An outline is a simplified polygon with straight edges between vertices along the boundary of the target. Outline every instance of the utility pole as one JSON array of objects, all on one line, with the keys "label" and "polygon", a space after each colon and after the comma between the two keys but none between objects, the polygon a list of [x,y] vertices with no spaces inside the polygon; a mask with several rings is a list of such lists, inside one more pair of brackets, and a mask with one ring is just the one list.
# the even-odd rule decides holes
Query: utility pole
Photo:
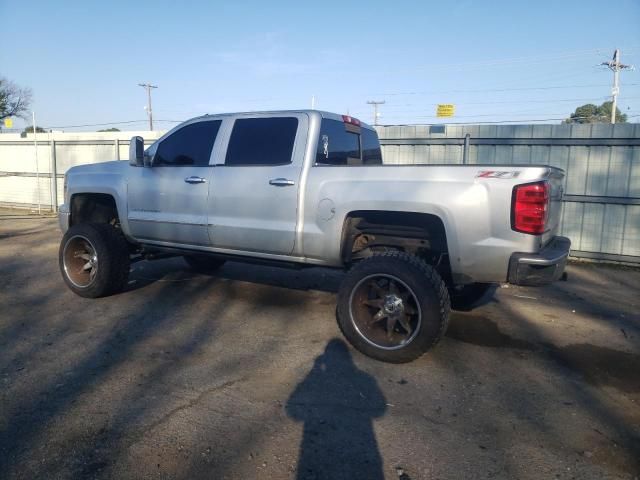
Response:
[{"label": "utility pole", "polygon": [[137,84],[146,89],[147,93],[147,110],[149,121],[149,130],[153,132],[153,116],[152,112],[151,93],[151,88],[158,88],[157,86],[146,83]]},{"label": "utility pole", "polygon": [[602,62],[602,65],[606,66],[613,71],[614,75],[613,79],[612,96],[611,124],[615,124],[616,117],[617,101],[617,97],[619,93],[619,74],[621,70],[628,69],[632,68],[632,66],[620,63],[620,50],[616,49],[613,56],[613,59],[607,62]]},{"label": "utility pole", "polygon": [[35,112],[32,110],[33,131],[34,139],[33,137],[34,143],[35,162],[36,172],[36,176],[37,190],[36,188],[38,199],[38,214],[41,215],[41,207],[40,184],[39,165],[38,158],[38,154],[37,133]]},{"label": "utility pole", "polygon": [[373,119],[373,125],[378,125],[378,119],[379,115],[378,110],[378,105],[381,105],[387,103],[384,101],[368,101],[365,103],[372,105],[373,105],[374,114]]}]

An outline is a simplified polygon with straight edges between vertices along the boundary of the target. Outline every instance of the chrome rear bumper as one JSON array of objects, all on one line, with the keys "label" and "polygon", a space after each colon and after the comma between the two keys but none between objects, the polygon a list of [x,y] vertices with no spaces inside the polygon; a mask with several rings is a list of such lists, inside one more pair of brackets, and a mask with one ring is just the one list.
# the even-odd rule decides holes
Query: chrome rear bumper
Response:
[{"label": "chrome rear bumper", "polygon": [[568,238],[564,237],[556,236],[538,253],[516,253],[512,254],[509,264],[508,282],[513,284],[535,286],[543,285],[551,283],[559,279],[563,274],[570,250],[571,242]]}]

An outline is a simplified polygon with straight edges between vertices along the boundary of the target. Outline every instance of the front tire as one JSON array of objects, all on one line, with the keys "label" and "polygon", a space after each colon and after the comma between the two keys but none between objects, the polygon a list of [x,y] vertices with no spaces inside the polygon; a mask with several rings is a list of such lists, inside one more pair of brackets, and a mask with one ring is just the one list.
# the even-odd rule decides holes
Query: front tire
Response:
[{"label": "front tire", "polygon": [[345,337],[357,350],[375,359],[392,363],[403,363],[415,360],[431,348],[442,338],[448,325],[450,302],[447,288],[435,269],[416,256],[397,251],[391,251],[370,257],[356,264],[345,276],[338,294],[337,318],[339,326]]},{"label": "front tire", "polygon": [[63,279],[69,288],[77,295],[88,298],[97,298],[120,292],[127,286],[130,264],[128,247],[125,239],[120,230],[109,224],[88,223],[73,225],[64,235],[59,248],[59,265]]}]

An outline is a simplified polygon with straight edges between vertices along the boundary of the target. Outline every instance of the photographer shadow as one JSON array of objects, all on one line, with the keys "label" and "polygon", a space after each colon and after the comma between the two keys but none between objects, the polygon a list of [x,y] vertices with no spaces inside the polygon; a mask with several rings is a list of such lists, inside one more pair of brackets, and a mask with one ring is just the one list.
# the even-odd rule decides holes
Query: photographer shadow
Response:
[{"label": "photographer shadow", "polygon": [[324,353],[317,357],[310,372],[291,394],[286,405],[287,414],[295,420],[304,422],[302,439],[297,468],[297,479],[384,479],[381,457],[373,428],[372,420],[382,416],[386,410],[386,402],[384,396],[373,377],[357,368],[345,343],[338,339],[332,339],[327,345]]}]

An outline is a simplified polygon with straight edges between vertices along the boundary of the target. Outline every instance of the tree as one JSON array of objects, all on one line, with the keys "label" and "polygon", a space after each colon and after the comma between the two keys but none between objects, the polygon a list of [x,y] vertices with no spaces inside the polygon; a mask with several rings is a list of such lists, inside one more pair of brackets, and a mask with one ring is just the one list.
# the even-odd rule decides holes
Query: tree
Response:
[{"label": "tree", "polygon": [[[32,126],[27,126],[21,133],[21,137],[25,138],[27,134],[34,133],[34,127]],[[46,133],[46,131],[43,127],[36,126],[35,128],[35,132],[38,133]]]},{"label": "tree", "polygon": [[[576,108],[575,112],[571,114],[569,118],[564,121],[564,123],[577,123],[581,124],[588,123],[608,123],[611,121],[612,101],[607,101],[599,106],[592,104],[586,104]],[[620,111],[616,106],[616,123],[627,123],[627,115],[620,112]]]},{"label": "tree", "polygon": [[5,78],[0,77],[0,120],[10,117],[18,117],[25,118],[30,106],[31,100],[31,90],[27,88],[22,88]]},{"label": "tree", "polygon": [[98,130],[98,132],[120,132],[120,129],[113,127],[111,128]]},{"label": "tree", "polygon": [[[612,101],[607,101],[602,104],[600,108],[601,110],[601,114],[608,119],[609,123],[610,122],[613,103]],[[615,123],[627,123],[627,115],[621,113],[620,109],[616,107],[616,116]]]}]

